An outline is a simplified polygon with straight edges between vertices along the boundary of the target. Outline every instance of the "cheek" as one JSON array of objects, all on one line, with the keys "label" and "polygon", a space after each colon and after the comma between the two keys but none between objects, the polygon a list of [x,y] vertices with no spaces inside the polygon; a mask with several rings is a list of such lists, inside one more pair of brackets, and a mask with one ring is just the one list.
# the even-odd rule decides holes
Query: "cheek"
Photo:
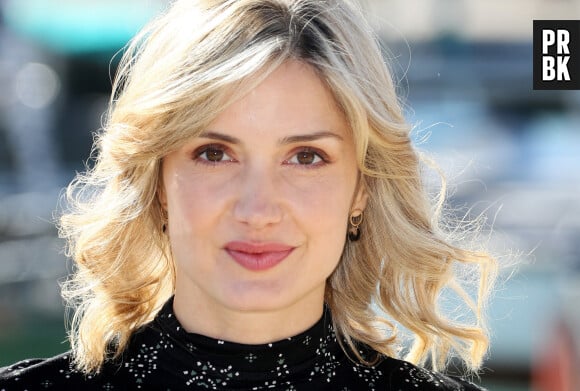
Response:
[{"label": "cheek", "polygon": [[347,222],[351,200],[350,189],[344,182],[328,180],[315,183],[316,190],[306,193],[301,203],[303,212],[300,216],[299,229],[306,236],[307,250],[305,254],[310,262],[306,262],[310,268],[308,274],[315,276],[323,275],[327,278],[336,267],[342,254],[346,240]]},{"label": "cheek", "polygon": [[224,192],[219,190],[213,182],[199,177],[175,175],[167,184],[167,191],[169,226],[168,233],[177,268],[186,273],[211,273],[211,262],[198,262],[202,259],[207,260],[215,258],[214,248],[220,237],[220,217],[226,208],[223,199]]},{"label": "cheek", "polygon": [[215,216],[219,210],[223,209],[223,204],[220,199],[220,195],[223,195],[223,191],[220,191],[219,187],[208,180],[197,176],[174,174],[166,183],[166,189],[168,205],[169,225],[173,236],[187,235],[192,232],[207,229],[207,225]]},{"label": "cheek", "polygon": [[335,236],[341,236],[346,229],[346,225],[354,186],[354,181],[353,183],[343,176],[328,176],[309,181],[308,185],[303,187],[292,196],[294,200],[294,210],[296,210],[303,226],[306,230],[319,232],[322,238],[330,239]]}]

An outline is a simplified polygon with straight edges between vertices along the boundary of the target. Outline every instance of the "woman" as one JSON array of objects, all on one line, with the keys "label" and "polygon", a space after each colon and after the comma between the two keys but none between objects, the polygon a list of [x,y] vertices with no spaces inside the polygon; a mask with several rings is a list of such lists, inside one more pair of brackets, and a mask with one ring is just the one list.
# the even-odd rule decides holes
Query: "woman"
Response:
[{"label": "woman", "polygon": [[[370,29],[356,7],[346,0],[179,0],[134,39],[122,61],[116,82],[106,125],[96,141],[96,165],[72,184],[68,192],[73,209],[61,218],[61,232],[76,263],[75,277],[64,286],[64,294],[75,309],[70,336],[72,351],[48,360],[29,360],[4,369],[0,376],[0,390],[58,389],[109,390],[125,389],[308,390],[390,390],[411,389],[462,390],[479,389],[467,381],[439,374],[450,357],[458,357],[469,370],[476,371],[488,346],[481,310],[494,263],[487,254],[459,249],[442,238],[421,182],[419,155],[413,150],[391,78]],[[453,289],[469,305],[474,322],[462,324],[447,319],[437,310],[437,299],[444,289]],[[480,270],[479,299],[473,303],[456,282],[456,265],[472,265]],[[394,326],[405,329],[414,337],[410,346]]]}]

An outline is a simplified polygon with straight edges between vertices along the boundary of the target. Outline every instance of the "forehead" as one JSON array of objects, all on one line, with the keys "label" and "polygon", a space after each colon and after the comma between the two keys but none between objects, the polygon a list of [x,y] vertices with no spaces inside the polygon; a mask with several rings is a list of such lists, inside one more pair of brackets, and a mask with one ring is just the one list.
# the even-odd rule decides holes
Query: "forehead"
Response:
[{"label": "forehead", "polygon": [[297,60],[288,60],[273,71],[256,85],[249,89],[243,96],[227,106],[208,126],[208,130],[222,131],[235,130],[239,131],[251,129],[255,132],[262,133],[269,133],[277,131],[295,132],[330,130],[346,134],[348,127],[343,113],[338,107],[331,91],[320,77],[313,66]]}]

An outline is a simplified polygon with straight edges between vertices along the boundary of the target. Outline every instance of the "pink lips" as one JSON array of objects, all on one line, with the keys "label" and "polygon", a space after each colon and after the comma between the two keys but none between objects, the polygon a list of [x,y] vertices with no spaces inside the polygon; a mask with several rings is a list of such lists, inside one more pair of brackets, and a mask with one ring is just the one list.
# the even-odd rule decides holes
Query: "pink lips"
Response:
[{"label": "pink lips", "polygon": [[224,248],[229,255],[241,266],[252,271],[260,271],[269,269],[275,266],[284,260],[294,249],[294,247],[278,243],[256,243],[248,242],[234,241],[226,244]]}]

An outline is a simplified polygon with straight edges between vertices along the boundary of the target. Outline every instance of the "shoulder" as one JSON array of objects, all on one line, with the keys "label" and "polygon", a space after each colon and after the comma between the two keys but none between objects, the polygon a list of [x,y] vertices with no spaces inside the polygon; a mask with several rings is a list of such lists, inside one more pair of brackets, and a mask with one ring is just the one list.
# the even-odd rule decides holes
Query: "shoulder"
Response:
[{"label": "shoulder", "polygon": [[467,380],[460,377],[447,375],[429,370],[412,364],[408,362],[389,357],[387,357],[379,364],[390,385],[396,389],[411,389],[419,391],[423,390],[454,391],[485,391],[483,388]]},{"label": "shoulder", "polygon": [[47,359],[30,359],[19,362],[7,367],[0,368],[0,390],[5,391],[27,390],[29,391],[44,390],[84,389],[84,391],[101,390],[111,376],[106,373],[102,373],[95,375],[87,375],[75,369],[71,359],[70,353],[66,353]]},{"label": "shoulder", "polygon": [[49,388],[53,385],[60,385],[66,379],[76,379],[75,372],[72,366],[69,354],[63,354],[49,359],[28,359],[0,369],[0,389],[7,391],[25,389],[33,389]]},{"label": "shoulder", "polygon": [[108,360],[104,363],[99,372],[95,374],[86,374],[76,369],[71,352],[67,352],[51,358],[25,360],[6,367],[0,367],[0,391],[18,391],[25,390],[29,391],[46,390],[60,391],[65,390],[78,390],[89,391],[141,389],[141,383],[143,379],[137,375],[142,372],[143,367],[149,364],[147,360],[151,352],[143,352],[144,347],[161,343],[160,332],[149,327],[144,327],[134,333],[129,344],[120,358]]}]

